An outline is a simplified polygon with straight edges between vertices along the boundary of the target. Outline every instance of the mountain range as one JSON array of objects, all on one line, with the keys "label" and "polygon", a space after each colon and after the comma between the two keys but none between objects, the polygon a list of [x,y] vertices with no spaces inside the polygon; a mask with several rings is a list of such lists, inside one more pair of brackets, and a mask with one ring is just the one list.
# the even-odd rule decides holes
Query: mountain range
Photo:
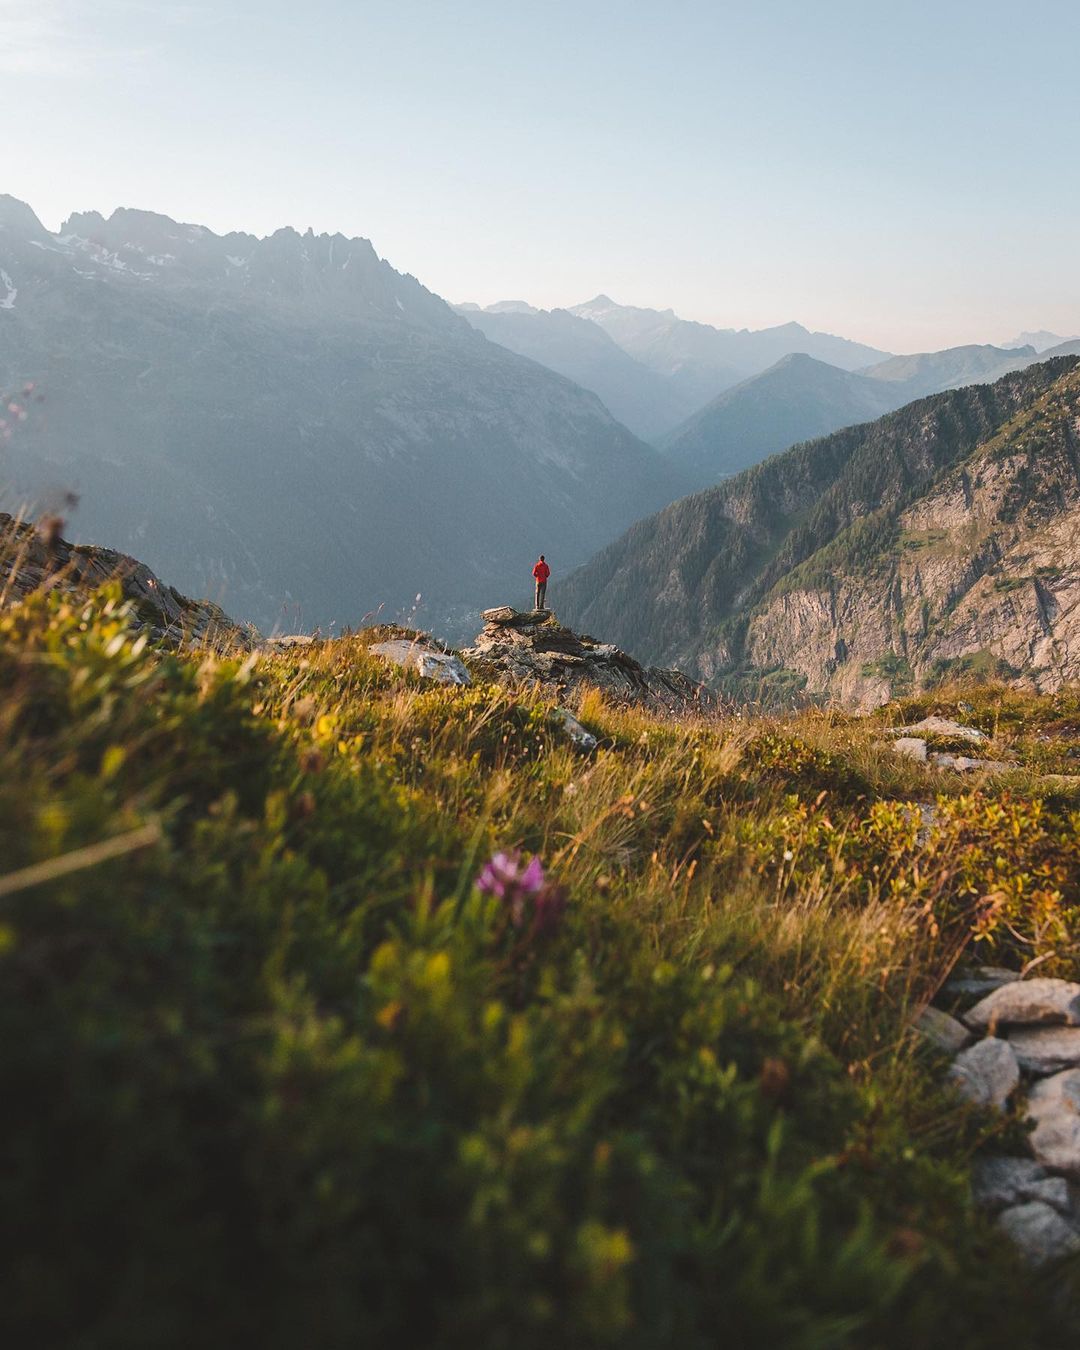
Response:
[{"label": "mountain range", "polygon": [[521,301],[505,301],[483,308],[471,303],[457,306],[467,320],[494,341],[542,363],[598,394],[613,413],[637,434],[656,443],[671,437],[676,428],[718,395],[793,353],[803,353],[848,371],[886,358],[887,354],[840,337],[809,331],[797,322],[761,330],[719,329],[707,324],[680,319],[672,310],[661,311],[621,305],[602,295],[568,310],[543,311]]},{"label": "mountain range", "polygon": [[669,458],[697,488],[708,486],[796,443],[874,418],[934,392],[997,379],[1005,373],[1060,355],[1080,354],[1080,342],[1072,339],[1040,354],[1031,345],[1012,350],[988,346],[966,346],[929,353],[893,357],[859,372],[849,372],[797,353],[784,358],[770,369],[723,393],[659,443]]},{"label": "mountain range", "polygon": [[675,383],[630,355],[599,325],[562,308],[544,312],[522,302],[502,302],[484,309],[470,304],[456,307],[469,323],[495,343],[540,363],[596,394],[615,417],[637,435],[649,441],[656,440],[696,411],[698,404]]},{"label": "mountain range", "polygon": [[912,355],[890,356],[843,338],[810,331],[796,323],[758,331],[723,330],[679,319],[673,312],[634,308],[600,296],[571,310],[542,311],[519,299],[489,306],[461,305],[458,310],[491,340],[549,367],[596,393],[611,411],[637,434],[660,447],[691,488],[703,488],[792,445],[876,417],[930,393],[994,379],[1036,360],[1080,351],[1080,341],[1041,331],[1006,346],[970,345]]},{"label": "mountain range", "polygon": [[1080,676],[1080,357],[1062,356],[1007,374],[995,382],[938,393],[871,422],[804,443],[639,522],[566,582],[558,598],[563,617],[643,655],[737,692],[800,690],[868,707],[942,674],[976,669],[1025,679],[1047,689]]},{"label": "mountain range", "polygon": [[581,562],[635,519],[677,497],[681,486],[670,465],[617,422],[594,394],[484,338],[437,296],[378,257],[368,240],[283,230],[263,239],[242,233],[222,236],[148,212],[78,213],[52,234],[25,203],[0,197],[0,387],[14,407],[0,433],[0,506],[41,506],[74,492],[81,498],[69,532],[140,556],[188,592],[221,600],[235,617],[266,627],[354,623],[370,611],[394,617],[423,597],[425,622],[452,633],[455,613],[482,607],[519,575],[524,600],[532,561],[543,550],[565,567]]}]

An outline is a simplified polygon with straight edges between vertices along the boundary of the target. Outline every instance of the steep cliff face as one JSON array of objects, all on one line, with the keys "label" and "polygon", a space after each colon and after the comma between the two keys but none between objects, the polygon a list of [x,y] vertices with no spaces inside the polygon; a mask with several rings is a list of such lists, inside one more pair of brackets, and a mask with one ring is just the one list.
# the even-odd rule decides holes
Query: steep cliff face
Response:
[{"label": "steep cliff face", "polygon": [[872,423],[794,448],[706,493],[685,499],[631,530],[564,586],[564,604],[574,621],[596,627],[625,644],[724,688],[753,693],[763,682],[782,693],[796,690],[865,707],[953,671],[986,670],[1048,689],[1080,676],[1076,602],[1080,597],[1080,434],[1080,362],[1065,357],[1008,375],[996,383],[933,396]]},{"label": "steep cliff face", "polygon": [[749,665],[766,669],[788,668],[805,677],[807,692],[834,695],[851,704],[881,703],[893,692],[953,672],[985,669],[1048,691],[1080,678],[1080,371],[1071,372],[1034,406],[950,472],[882,529],[882,545],[871,558],[858,562],[841,537],[827,580],[813,558],[772,592],[749,618],[743,655]]}]

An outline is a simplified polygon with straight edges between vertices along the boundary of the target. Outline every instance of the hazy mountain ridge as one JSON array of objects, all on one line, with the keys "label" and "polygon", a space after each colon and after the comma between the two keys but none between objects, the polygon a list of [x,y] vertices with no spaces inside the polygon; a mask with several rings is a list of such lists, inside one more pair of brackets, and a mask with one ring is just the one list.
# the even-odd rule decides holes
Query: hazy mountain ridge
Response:
[{"label": "hazy mountain ridge", "polygon": [[527,576],[535,552],[545,550],[561,569],[583,560],[605,539],[677,493],[669,467],[613,419],[594,394],[484,339],[438,297],[379,258],[368,241],[283,230],[263,239],[237,234],[222,237],[143,211],[75,215],[53,236],[25,204],[0,199],[0,302],[0,390],[35,383],[34,399],[4,445],[0,473],[7,501],[46,500],[58,489],[75,489],[83,499],[69,532],[137,554],[188,591],[211,596],[238,617],[272,629],[286,604],[302,605],[289,624],[353,623],[380,605],[391,616],[424,595],[426,622],[440,625],[457,606],[479,607],[513,575]]},{"label": "hazy mountain ridge", "polygon": [[1011,340],[999,344],[1003,349],[1010,350],[1030,346],[1038,353],[1045,353],[1064,344],[1080,340],[1080,335],[1075,334],[1068,336],[1057,334],[1044,329],[1021,333]]},{"label": "hazy mountain ridge", "polygon": [[724,392],[661,443],[666,455],[692,478],[696,487],[704,487],[752,465],[793,444],[862,421],[872,420],[902,403],[888,384],[837,368],[803,354],[791,354],[766,371]]},{"label": "hazy mountain ridge", "polygon": [[764,370],[791,353],[800,352],[851,371],[887,357],[885,352],[829,334],[811,332],[796,322],[760,330],[719,329],[707,324],[680,319],[672,310],[660,311],[619,305],[602,294],[585,303],[571,308],[571,312],[598,324],[633,357],[672,380],[700,407],[742,379]]},{"label": "hazy mountain ridge", "polygon": [[561,308],[545,312],[519,302],[502,302],[484,309],[474,306],[456,306],[469,323],[492,341],[520,355],[536,361],[597,394],[611,413],[634,433],[648,440],[660,437],[692,412],[693,406],[672,383],[629,355],[598,325]]},{"label": "hazy mountain ridge", "polygon": [[[1035,642],[1039,592],[1035,582],[1003,573],[1003,587],[983,583],[963,628],[949,618],[961,601],[1019,543],[1002,541],[1009,511],[1023,512],[1038,497],[1060,554],[1060,604],[1072,623],[1069,588],[1080,585],[1080,551],[1065,544],[1080,525],[1067,478],[1076,468],[1076,416],[1080,403],[1080,375],[1076,358],[1062,358],[1007,375],[992,385],[972,386],[923,399],[868,425],[854,427],[794,448],[639,523],[568,580],[559,602],[570,621],[692,675],[722,682],[726,673],[783,671],[818,694],[834,693],[853,701],[876,701],[888,692],[890,662],[913,678],[930,672],[936,662],[960,660],[996,643],[1003,660],[1042,681],[1077,677],[1072,657],[1041,666],[1046,651]],[[1011,426],[1007,493],[990,469],[974,488],[987,521],[961,548],[951,545],[931,584],[905,567],[914,552],[896,543],[904,529],[915,529],[921,508],[930,522],[945,518],[927,505],[963,461],[987,456],[994,438]],[[969,530],[971,510],[962,503],[948,523],[926,529]],[[1015,614],[1021,641],[1004,641],[1009,614]],[[1013,593],[1031,594],[1031,612],[1021,613]],[[901,587],[905,618],[897,623],[896,585]],[[1054,448],[1046,468],[1037,451],[1045,442]],[[931,608],[923,631],[917,630],[924,599]]]},{"label": "hazy mountain ridge", "polygon": [[980,345],[891,358],[861,372],[848,372],[800,354],[786,357],[772,368],[723,393],[660,443],[666,454],[702,488],[790,446],[878,416],[933,393],[999,378],[1004,374],[1056,356],[1080,354],[1080,341],[1067,341],[1039,355],[1032,346],[1012,350]]}]

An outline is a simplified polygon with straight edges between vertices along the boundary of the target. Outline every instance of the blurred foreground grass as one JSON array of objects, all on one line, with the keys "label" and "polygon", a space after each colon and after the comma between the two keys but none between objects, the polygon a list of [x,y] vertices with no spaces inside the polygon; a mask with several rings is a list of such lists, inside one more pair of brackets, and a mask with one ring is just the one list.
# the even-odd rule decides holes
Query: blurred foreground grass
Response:
[{"label": "blurred foreground grass", "polygon": [[[1079,969],[1080,817],[1067,769],[1080,736],[1080,697],[1038,698],[991,686],[948,690],[860,720],[829,713],[668,721],[585,697],[578,714],[602,745],[586,758],[566,743],[539,693],[427,687],[370,657],[362,637],[238,659],[157,651],[132,634],[117,592],[86,603],[36,596],[0,615],[0,1041],[5,1087],[0,1198],[10,1239],[0,1298],[9,1344],[140,1350],[162,1347],[761,1347],[1066,1345],[1069,1272],[1030,1277],[968,1201],[967,1168],[977,1148],[1015,1147],[1023,1127],[967,1109],[939,1088],[941,1064],[906,1028],[958,960],[976,959],[1074,977]],[[976,783],[895,757],[882,726],[958,706],[1020,770]],[[538,857],[565,907],[543,926],[474,883],[493,853]]]}]

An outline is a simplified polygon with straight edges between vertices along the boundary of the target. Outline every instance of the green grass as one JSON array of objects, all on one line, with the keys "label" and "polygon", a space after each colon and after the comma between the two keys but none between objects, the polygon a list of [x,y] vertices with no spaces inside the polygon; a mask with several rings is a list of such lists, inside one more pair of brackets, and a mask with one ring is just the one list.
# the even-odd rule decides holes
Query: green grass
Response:
[{"label": "green grass", "polygon": [[[5,1074],[3,1208],[12,1238],[0,1305],[10,1344],[90,1348],[423,1346],[450,1347],[974,1346],[1067,1343],[1065,1301],[1045,1299],[968,1202],[967,1169],[978,1148],[1016,1147],[1018,1126],[965,1108],[940,1088],[940,1063],[906,1028],[961,956],[1076,975],[1080,815],[1041,788],[1033,730],[1080,722],[1080,695],[1040,701],[986,685],[972,693],[970,720],[1026,752],[1010,782],[979,786],[893,756],[877,719],[824,713],[670,721],[584,697],[577,713],[603,746],[584,758],[559,736],[539,693],[430,687],[371,658],[364,635],[248,658],[160,653],[132,636],[116,596],[82,605],[53,595],[0,614],[0,1009]],[[485,860],[506,848],[539,857],[566,907],[551,926],[474,887]],[[956,706],[956,690],[884,711],[890,722]],[[143,846],[105,861],[78,852],[125,835]],[[920,803],[937,807],[924,839]]]}]

